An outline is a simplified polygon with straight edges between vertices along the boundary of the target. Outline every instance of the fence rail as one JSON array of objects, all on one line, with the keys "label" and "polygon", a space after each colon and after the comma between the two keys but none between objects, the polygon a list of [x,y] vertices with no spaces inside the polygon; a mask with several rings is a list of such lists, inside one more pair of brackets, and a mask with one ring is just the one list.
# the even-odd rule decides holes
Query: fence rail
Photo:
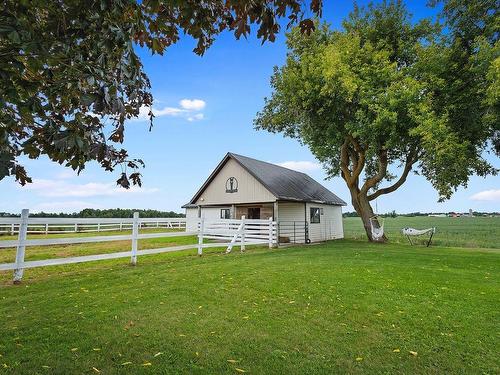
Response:
[{"label": "fence rail", "polygon": [[[128,231],[133,229],[133,219],[127,218],[29,218],[27,234],[53,234],[97,232],[116,231]],[[155,228],[186,229],[186,218],[141,218],[139,221],[139,228]],[[0,218],[0,234],[9,234],[11,235],[18,234],[21,223],[21,217],[16,217],[12,218]]]},{"label": "fence rail", "polygon": [[[22,213],[20,218],[14,218],[17,222],[7,224],[17,224],[18,240],[0,240],[0,249],[16,247],[16,255],[15,262],[0,264],[0,271],[14,270],[14,283],[20,283],[25,269],[29,268],[77,263],[110,259],[129,257],[132,265],[136,265],[138,256],[191,249],[197,248],[200,256],[204,248],[227,247],[226,252],[230,252],[233,246],[239,246],[243,251],[246,245],[268,244],[271,248],[277,244],[277,225],[272,219],[266,220],[239,220],[227,220],[207,221],[203,218],[199,220],[197,231],[190,232],[186,231],[154,233],[146,233],[140,234],[139,230],[146,227],[140,224],[151,223],[157,223],[157,219],[141,219],[136,211],[132,219],[118,220],[122,223],[131,224],[132,234],[120,235],[58,238],[26,239],[31,225],[41,222],[48,225],[47,219],[39,218],[29,218],[29,212],[26,208]],[[131,250],[127,251],[111,253],[30,261],[25,261],[25,251],[27,246],[43,246],[100,242],[131,240]],[[143,239],[184,236],[188,235],[198,235],[198,243],[154,249],[138,250],[138,240]],[[53,224],[58,225],[69,219],[52,219]],[[215,240],[218,242],[205,243],[204,239]],[[5,218],[1,218],[0,225],[5,223]],[[106,219],[110,222],[117,219]]]}]

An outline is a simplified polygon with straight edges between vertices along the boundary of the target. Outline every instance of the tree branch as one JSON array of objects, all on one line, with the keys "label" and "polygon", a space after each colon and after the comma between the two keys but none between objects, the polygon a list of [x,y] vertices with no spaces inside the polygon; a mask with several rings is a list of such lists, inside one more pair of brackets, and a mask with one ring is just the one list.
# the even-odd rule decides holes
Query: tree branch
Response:
[{"label": "tree branch", "polygon": [[361,193],[366,194],[370,188],[374,187],[378,183],[386,176],[388,163],[387,156],[387,149],[380,149],[379,154],[379,168],[378,173],[374,176],[366,180],[361,190]]},{"label": "tree branch", "polygon": [[370,201],[375,199],[381,195],[387,194],[392,192],[396,190],[405,182],[408,175],[411,170],[414,163],[418,160],[416,151],[412,150],[408,155],[403,172],[399,179],[392,185],[385,188],[382,188],[370,195],[368,195],[368,200]]},{"label": "tree branch", "polygon": [[365,165],[365,151],[359,144],[355,138],[350,135],[346,136],[346,142],[349,142],[354,147],[347,147],[347,151],[349,156],[352,161],[352,169],[351,178],[353,183],[357,185],[359,176],[361,173]]},{"label": "tree branch", "polygon": [[344,179],[349,187],[353,186],[354,180],[352,179],[352,175],[351,172],[349,168],[349,164],[348,145],[347,140],[342,144],[341,149],[341,155],[340,162],[341,174]]}]

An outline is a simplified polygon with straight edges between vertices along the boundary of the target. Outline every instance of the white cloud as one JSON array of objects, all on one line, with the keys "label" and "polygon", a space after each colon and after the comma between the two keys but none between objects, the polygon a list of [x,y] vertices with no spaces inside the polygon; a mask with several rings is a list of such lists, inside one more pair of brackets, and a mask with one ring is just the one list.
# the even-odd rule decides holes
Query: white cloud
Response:
[{"label": "white cloud", "polygon": [[319,163],[308,161],[285,161],[287,162],[277,163],[277,165],[294,170],[302,172],[308,172],[321,169],[321,165]]},{"label": "white cloud", "polygon": [[112,183],[100,183],[94,182],[83,184],[76,184],[61,180],[34,179],[32,183],[25,186],[21,189],[31,190],[44,197],[82,197],[105,196],[113,196],[127,194],[136,194],[153,193],[160,190],[157,188],[141,188],[137,186],[133,186],[129,189],[122,188]]},{"label": "white cloud", "polygon": [[186,110],[196,111],[200,111],[201,110],[206,106],[206,102],[202,100],[198,99],[182,99],[179,103],[182,108]]},{"label": "white cloud", "polygon": [[[171,107],[169,106],[161,108],[152,107],[152,111],[155,117],[169,116],[176,117],[182,117],[190,121],[202,120],[204,118],[204,114],[200,112],[206,106],[206,102],[200,99],[182,99],[179,103],[179,107]],[[144,106],[140,108],[138,117],[130,120],[132,121],[144,121],[149,120],[149,114],[151,107]]]},{"label": "white cloud", "polygon": [[162,109],[157,109],[153,108],[153,113],[156,117],[167,116],[177,116],[185,112],[182,109],[173,107],[166,107]]},{"label": "white cloud", "polygon": [[67,201],[53,202],[42,203],[35,205],[31,211],[36,212],[42,212],[40,211],[51,213],[68,212],[68,213],[81,211],[86,208],[91,208],[98,209],[103,208],[102,206],[91,202],[76,200],[72,201]]},{"label": "white cloud", "polygon": [[480,201],[496,201],[500,202],[500,189],[491,189],[493,190],[488,190],[476,193],[470,197],[471,200]]},{"label": "white cloud", "polygon": [[[160,109],[154,108],[152,110],[155,117],[170,116],[177,116],[181,114],[186,111],[179,108],[169,107],[165,107]],[[149,117],[150,107],[142,106],[139,111],[139,114],[137,118],[131,119],[133,120],[140,121],[149,120]]]},{"label": "white cloud", "polygon": [[193,121],[202,120],[204,118],[204,114],[202,113],[198,113],[194,115],[187,118],[187,120],[191,122]]},{"label": "white cloud", "polygon": [[77,172],[76,172],[71,169],[66,169],[56,174],[55,177],[58,179],[69,179],[77,176]]}]

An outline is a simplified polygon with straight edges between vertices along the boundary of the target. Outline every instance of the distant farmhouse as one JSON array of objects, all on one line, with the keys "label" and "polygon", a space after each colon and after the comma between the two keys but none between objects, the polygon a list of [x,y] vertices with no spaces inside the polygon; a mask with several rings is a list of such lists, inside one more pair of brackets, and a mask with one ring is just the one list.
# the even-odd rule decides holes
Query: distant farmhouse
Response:
[{"label": "distant farmhouse", "polygon": [[272,219],[278,222],[280,242],[312,242],[343,238],[342,206],[347,205],[344,201],[306,174],[265,162],[228,152],[188,204],[183,206],[186,210],[187,230],[195,230],[199,219],[203,216],[206,220],[225,219],[241,219],[243,215],[247,219]]}]

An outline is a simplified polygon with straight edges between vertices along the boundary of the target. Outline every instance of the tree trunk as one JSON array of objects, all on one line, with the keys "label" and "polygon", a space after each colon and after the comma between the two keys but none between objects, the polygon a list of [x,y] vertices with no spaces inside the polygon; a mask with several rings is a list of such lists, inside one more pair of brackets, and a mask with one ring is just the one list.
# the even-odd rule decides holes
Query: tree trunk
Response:
[{"label": "tree trunk", "polygon": [[[366,194],[364,194],[357,189],[351,189],[351,198],[353,206],[361,219],[362,220],[365,231],[370,242],[386,242],[387,238],[385,234],[379,239],[374,239],[372,235],[371,227],[372,223],[375,228],[380,228],[380,224],[377,217],[374,217],[375,215]],[[369,219],[372,218],[372,220]]]}]

